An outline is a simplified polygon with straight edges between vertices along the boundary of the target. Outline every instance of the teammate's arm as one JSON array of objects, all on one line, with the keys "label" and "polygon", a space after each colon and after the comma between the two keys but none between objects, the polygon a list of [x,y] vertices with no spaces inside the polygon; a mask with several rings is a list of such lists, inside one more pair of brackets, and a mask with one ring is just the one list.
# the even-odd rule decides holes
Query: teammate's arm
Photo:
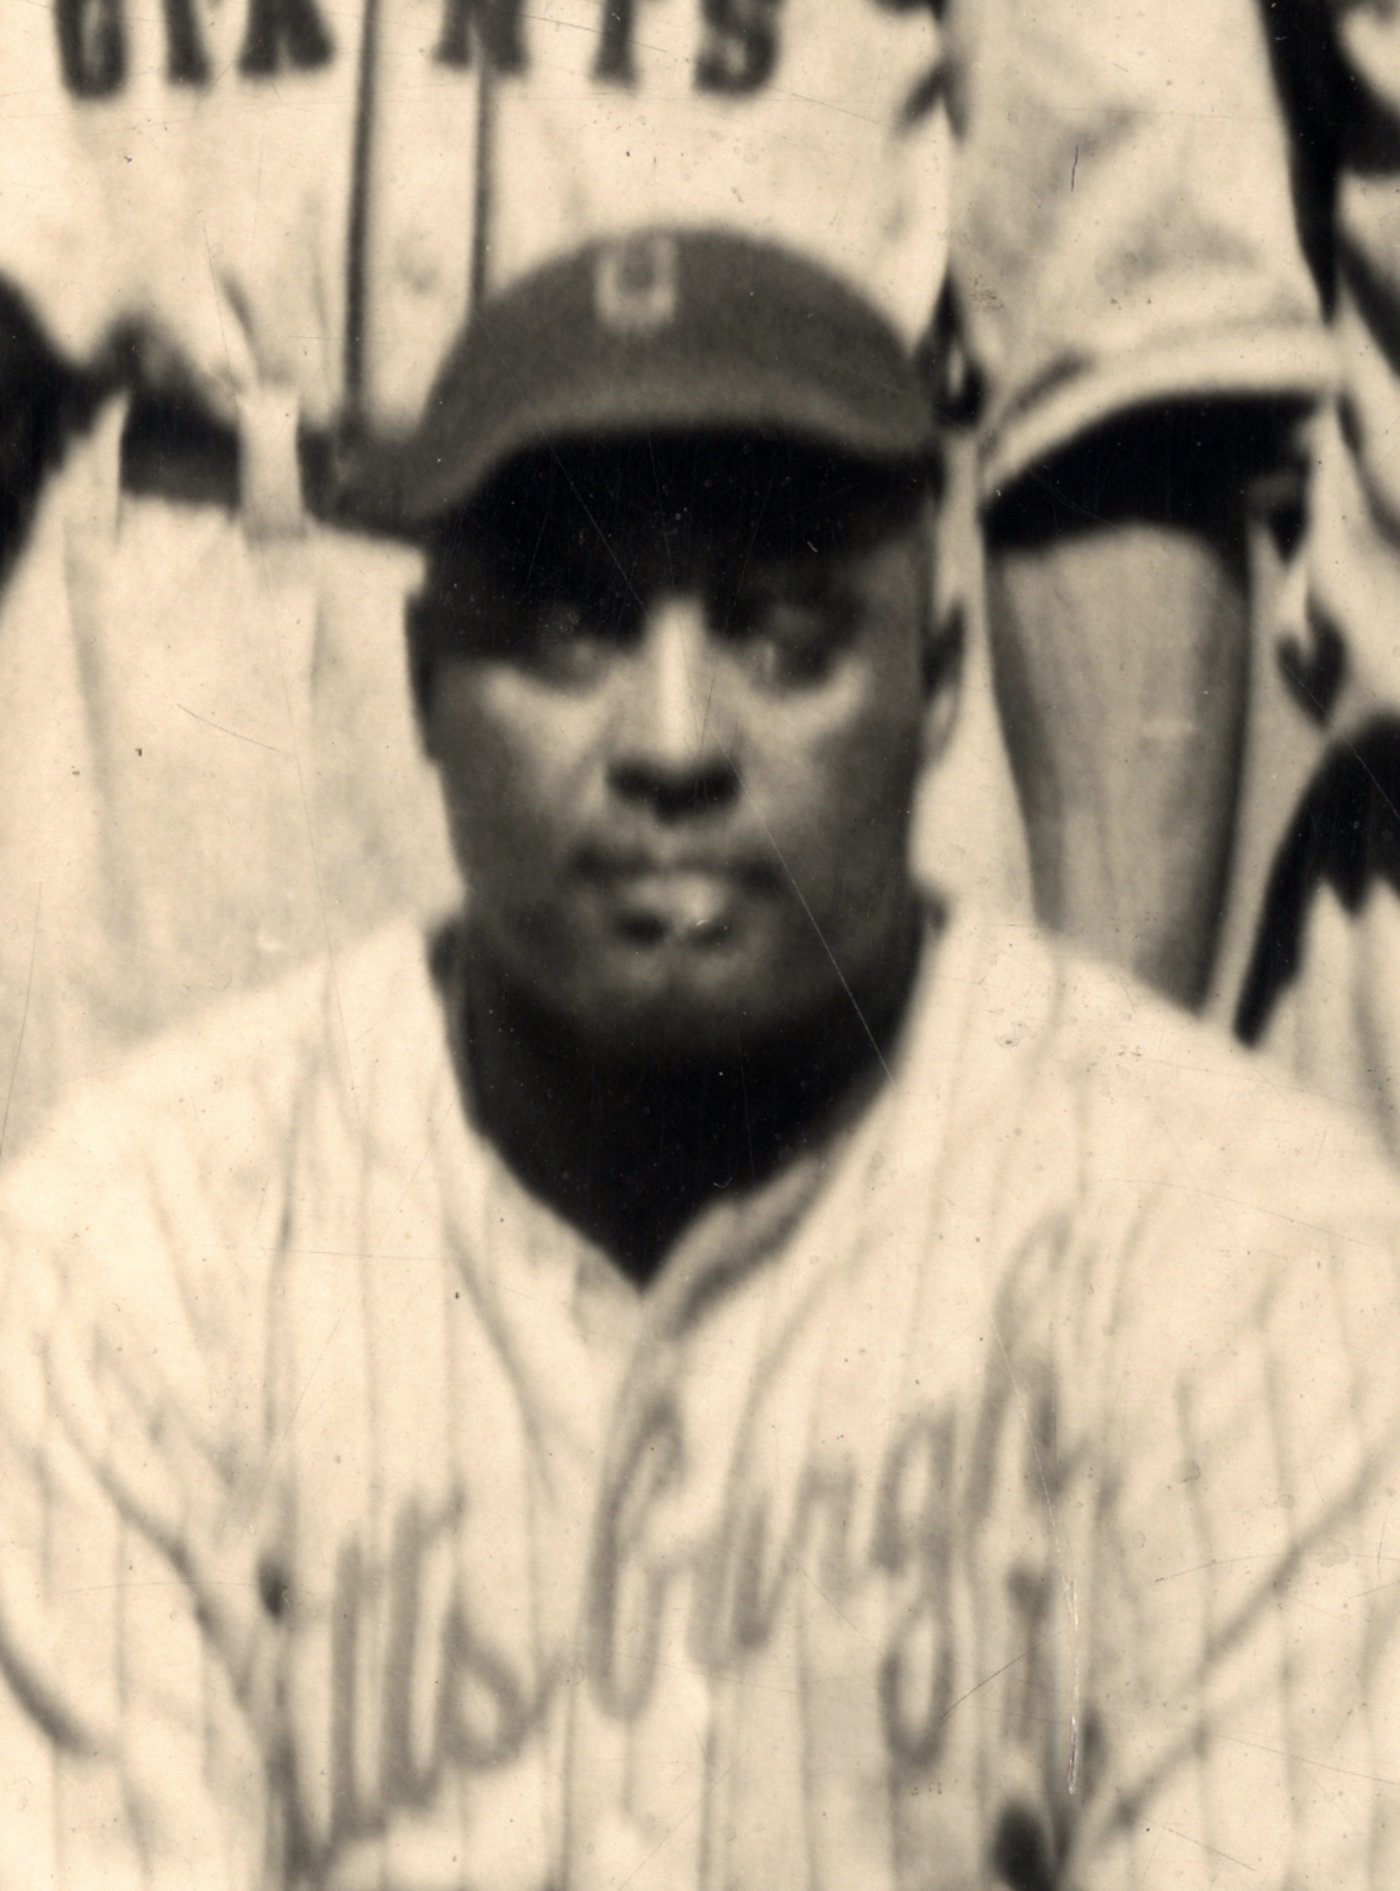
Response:
[{"label": "teammate's arm", "polygon": [[1249,472],[1266,453],[1275,415],[1241,404],[1152,408],[1105,425],[1020,480],[990,511],[987,527],[987,600],[996,692],[1028,837],[1037,909],[1043,921],[1189,1005],[1201,1000],[1210,971],[1231,848],[1247,686],[1250,611],[1247,533]]},{"label": "teammate's arm", "polygon": [[1230,437],[1245,414],[1317,398],[1331,370],[1316,292],[1296,234],[1287,137],[1258,0],[1187,0],[1149,15],[1123,0],[1086,7],[1077,0],[951,0],[948,13],[962,140],[951,258],[959,327],[980,382],[981,499],[986,512],[992,646],[1042,918],[1188,1002],[1202,997],[1231,837],[1247,645],[1244,514]]}]

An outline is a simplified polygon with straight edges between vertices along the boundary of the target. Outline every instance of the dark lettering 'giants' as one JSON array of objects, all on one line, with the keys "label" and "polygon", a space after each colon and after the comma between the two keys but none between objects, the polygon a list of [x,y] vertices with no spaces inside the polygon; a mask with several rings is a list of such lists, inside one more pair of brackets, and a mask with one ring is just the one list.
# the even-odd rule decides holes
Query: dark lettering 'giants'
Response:
[{"label": "dark lettering 'giants'", "polygon": [[523,0],[447,0],[441,33],[434,56],[438,63],[462,69],[471,68],[475,55],[483,50],[497,72],[518,73],[525,69],[526,57],[521,25]]},{"label": "dark lettering 'giants'", "polygon": [[208,85],[211,75],[211,69],[194,10],[194,0],[164,0],[167,53],[166,74],[171,83],[196,86]]},{"label": "dark lettering 'giants'", "polygon": [[772,78],[778,55],[778,14],[782,0],[703,0],[704,39],[697,59],[695,75],[697,90],[744,95],[758,90]]},{"label": "dark lettering 'giants'", "polygon": [[631,85],[636,79],[633,44],[635,18],[635,0],[603,0],[598,52],[593,69],[594,78]]},{"label": "dark lettering 'giants'", "polygon": [[56,0],[56,23],[63,80],[68,90],[79,98],[99,99],[111,96],[124,84],[127,68],[127,37],[121,0]]},{"label": "dark lettering 'giants'", "polygon": [[330,62],[334,48],[327,29],[316,9],[315,0],[250,0],[247,30],[239,62],[239,72],[252,77],[272,77],[289,70],[314,70]]}]

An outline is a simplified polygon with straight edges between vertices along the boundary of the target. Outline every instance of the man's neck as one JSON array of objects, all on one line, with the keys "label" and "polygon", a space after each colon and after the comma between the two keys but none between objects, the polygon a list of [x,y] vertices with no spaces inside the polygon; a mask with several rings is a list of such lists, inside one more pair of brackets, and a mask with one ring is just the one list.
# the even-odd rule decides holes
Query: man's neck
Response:
[{"label": "man's neck", "polygon": [[473,1116],[528,1189],[604,1251],[636,1283],[646,1285],[685,1229],[728,1191],[755,1187],[823,1142],[887,1078],[889,1056],[908,1007],[918,960],[920,929],[916,914],[878,974],[824,1006],[792,1030],[766,1041],[735,1039],[727,1049],[665,1063],[608,1053],[530,1000],[467,935],[462,938],[456,1021]]}]

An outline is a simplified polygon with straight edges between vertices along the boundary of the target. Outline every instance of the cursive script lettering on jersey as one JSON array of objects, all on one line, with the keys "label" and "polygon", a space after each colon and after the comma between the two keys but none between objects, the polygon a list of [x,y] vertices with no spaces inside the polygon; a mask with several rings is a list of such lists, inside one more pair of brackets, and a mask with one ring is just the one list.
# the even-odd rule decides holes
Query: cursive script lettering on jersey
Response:
[{"label": "cursive script lettering on jersey", "polygon": [[[957,1672],[955,1585],[996,1583],[1007,1628],[1006,1660],[1020,1664],[1021,1722],[1039,1712],[1040,1661],[1036,1648],[1053,1585],[1054,1543],[1043,1523],[1045,1485],[1038,1447],[1042,1433],[1054,1430],[1054,1397],[1048,1384],[1029,1433],[1018,1401],[990,1389],[978,1413],[925,1404],[898,1420],[880,1451],[861,1459],[849,1447],[812,1457],[795,1472],[796,1488],[777,1490],[736,1479],[712,1527],[668,1529],[662,1518],[680,1502],[695,1440],[688,1437],[682,1410],[671,1392],[659,1392],[640,1422],[601,1506],[593,1568],[586,1665],[590,1682],[606,1711],[626,1721],[643,1714],[659,1681],[664,1624],[680,1609],[689,1657],[711,1677],[737,1668],[767,1644],[799,1587],[839,1612],[875,1596],[882,1625],[869,1652],[886,1746],[895,1765],[921,1771],[938,1761],[951,1708],[970,1678]],[[987,1555],[987,1507],[1011,1502],[1015,1525]],[[1028,1727],[1017,1724],[1007,1737],[1025,1739]]]}]

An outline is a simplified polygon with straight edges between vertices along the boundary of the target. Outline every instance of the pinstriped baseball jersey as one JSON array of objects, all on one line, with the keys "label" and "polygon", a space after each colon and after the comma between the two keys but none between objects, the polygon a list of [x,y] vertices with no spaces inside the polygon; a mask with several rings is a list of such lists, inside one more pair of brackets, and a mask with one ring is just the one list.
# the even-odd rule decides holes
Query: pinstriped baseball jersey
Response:
[{"label": "pinstriped baseball jersey", "polygon": [[0,1883],[117,1887],[845,1887],[1382,1887],[1400,1869],[1400,1633],[1396,1191],[1360,1133],[1108,975],[1069,967],[1026,933],[970,919],[935,926],[888,1081],[857,1121],[757,1193],[725,1199],[684,1238],[645,1294],[522,1190],[464,1114],[430,955],[411,927],[202,1025],[71,1107],[6,1182],[0,1337]]}]

